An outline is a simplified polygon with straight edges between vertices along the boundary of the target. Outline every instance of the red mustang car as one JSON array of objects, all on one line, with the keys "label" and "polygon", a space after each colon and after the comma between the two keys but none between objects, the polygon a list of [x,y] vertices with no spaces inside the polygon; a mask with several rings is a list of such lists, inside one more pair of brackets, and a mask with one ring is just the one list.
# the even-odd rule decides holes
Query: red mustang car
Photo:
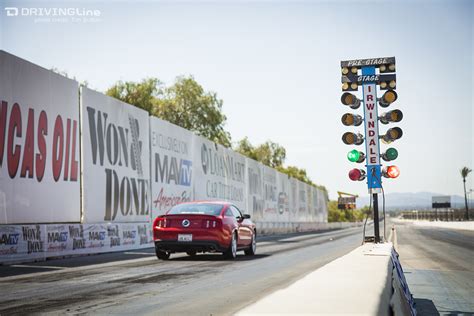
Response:
[{"label": "red mustang car", "polygon": [[191,256],[199,252],[222,252],[226,257],[234,259],[238,250],[244,250],[246,255],[254,255],[256,251],[256,226],[250,219],[250,215],[241,213],[237,207],[229,202],[215,201],[204,201],[183,203],[175,206],[164,215],[157,217],[153,224],[153,232],[156,254],[159,259],[165,260],[169,258],[171,253],[184,252]]}]

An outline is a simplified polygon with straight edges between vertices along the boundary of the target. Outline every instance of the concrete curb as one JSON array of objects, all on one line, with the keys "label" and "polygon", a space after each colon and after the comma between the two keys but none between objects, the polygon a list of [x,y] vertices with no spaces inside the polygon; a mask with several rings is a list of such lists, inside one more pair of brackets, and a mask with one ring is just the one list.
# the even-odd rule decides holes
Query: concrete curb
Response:
[{"label": "concrete curb", "polygon": [[400,278],[399,271],[403,274],[396,254],[391,243],[383,244],[365,244],[346,255],[333,261],[308,275],[286,288],[273,293],[240,311],[237,315],[247,315],[268,314],[277,315],[300,314],[335,315],[344,314],[385,315],[416,315],[414,308],[407,300],[405,290],[409,293],[404,277]]}]

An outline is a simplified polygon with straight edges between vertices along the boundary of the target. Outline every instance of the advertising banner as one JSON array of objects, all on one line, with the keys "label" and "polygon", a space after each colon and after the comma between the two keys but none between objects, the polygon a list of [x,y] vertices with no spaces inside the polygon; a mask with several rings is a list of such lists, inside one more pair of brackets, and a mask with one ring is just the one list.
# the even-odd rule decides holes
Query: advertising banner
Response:
[{"label": "advertising banner", "polygon": [[177,204],[193,200],[193,183],[194,177],[193,170],[194,166],[193,159],[193,135],[190,131],[154,117],[150,117],[151,167],[152,199],[152,214],[154,219],[157,216],[165,213],[172,207]]},{"label": "advertising banner", "polygon": [[300,181],[297,181],[298,185],[298,221],[306,221],[308,216],[307,209],[307,201],[306,184]]},{"label": "advertising banner", "polygon": [[278,191],[277,200],[277,206],[278,222],[290,222],[290,205],[289,201],[290,191],[290,179],[288,175],[277,172],[277,193]]},{"label": "advertising banner", "polygon": [[85,254],[119,251],[143,248],[152,246],[152,237],[151,228],[148,223],[129,223],[125,224],[61,224],[39,225],[0,225],[0,264],[4,263],[37,260],[43,260],[46,258]]},{"label": "advertising banner", "polygon": [[290,204],[290,220],[293,221],[297,221],[299,220],[298,216],[299,206],[298,185],[298,181],[295,178],[291,178],[289,179],[290,185]]},{"label": "advertising banner", "polygon": [[278,221],[278,213],[277,208],[278,204],[277,179],[276,180],[277,174],[276,170],[271,168],[267,166],[263,166],[263,179],[264,191],[263,189],[264,195],[264,208],[263,212],[265,220],[272,221]]},{"label": "advertising banner", "polygon": [[80,222],[79,120],[78,95],[78,83],[0,50],[0,224],[51,222]]},{"label": "advertising banner", "polygon": [[318,196],[319,191],[317,188],[313,187],[311,187],[311,191],[313,202],[313,211],[314,221],[319,222],[321,222],[322,214],[322,210],[320,205],[319,194]]},{"label": "advertising banner", "polygon": [[83,165],[83,209],[84,223],[119,222],[143,222],[150,221],[150,163],[149,140],[149,118],[147,112],[136,107],[87,88],[82,88],[81,93],[82,105]]},{"label": "advertising banner", "polygon": [[245,195],[246,191],[246,162],[244,156],[236,153],[220,145],[218,145],[202,137],[194,135],[193,138],[195,156],[193,160],[197,165],[194,169],[195,174],[194,189],[196,199],[205,200],[226,200],[232,202],[242,211],[246,212],[246,199]]},{"label": "advertising banner", "polygon": [[263,184],[263,165],[256,161],[252,159],[246,158],[247,174],[247,212],[252,216],[252,220],[257,221],[261,221],[264,219],[263,214],[264,203]]},{"label": "advertising banner", "polygon": [[307,206],[307,210],[308,214],[307,217],[307,221],[314,221],[316,217],[315,215],[314,208],[314,204],[312,190],[313,187],[309,185],[306,185]]},{"label": "advertising banner", "polygon": [[45,225],[0,225],[0,264],[12,260],[17,260],[40,259],[45,257]]}]

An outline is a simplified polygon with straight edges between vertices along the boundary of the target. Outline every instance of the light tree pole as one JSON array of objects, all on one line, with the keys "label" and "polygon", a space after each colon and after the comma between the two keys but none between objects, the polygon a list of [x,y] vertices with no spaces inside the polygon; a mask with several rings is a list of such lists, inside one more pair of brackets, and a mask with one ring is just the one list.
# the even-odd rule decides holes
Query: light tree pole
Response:
[{"label": "light tree pole", "polygon": [[463,179],[464,190],[465,200],[465,206],[466,212],[465,214],[466,220],[469,220],[469,209],[467,199],[466,182],[466,178],[468,175],[472,170],[467,167],[463,167],[460,171]]}]

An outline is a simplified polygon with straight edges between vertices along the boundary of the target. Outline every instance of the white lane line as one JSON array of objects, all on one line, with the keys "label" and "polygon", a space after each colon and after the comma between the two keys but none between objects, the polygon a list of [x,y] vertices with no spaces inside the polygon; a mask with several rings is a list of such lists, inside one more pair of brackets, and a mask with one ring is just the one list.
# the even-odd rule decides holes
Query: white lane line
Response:
[{"label": "white lane line", "polygon": [[18,264],[16,265],[11,265],[11,267],[25,268],[29,268],[48,269],[53,269],[58,270],[65,269],[64,267],[52,266],[43,266],[45,265],[40,266],[30,265]]}]

